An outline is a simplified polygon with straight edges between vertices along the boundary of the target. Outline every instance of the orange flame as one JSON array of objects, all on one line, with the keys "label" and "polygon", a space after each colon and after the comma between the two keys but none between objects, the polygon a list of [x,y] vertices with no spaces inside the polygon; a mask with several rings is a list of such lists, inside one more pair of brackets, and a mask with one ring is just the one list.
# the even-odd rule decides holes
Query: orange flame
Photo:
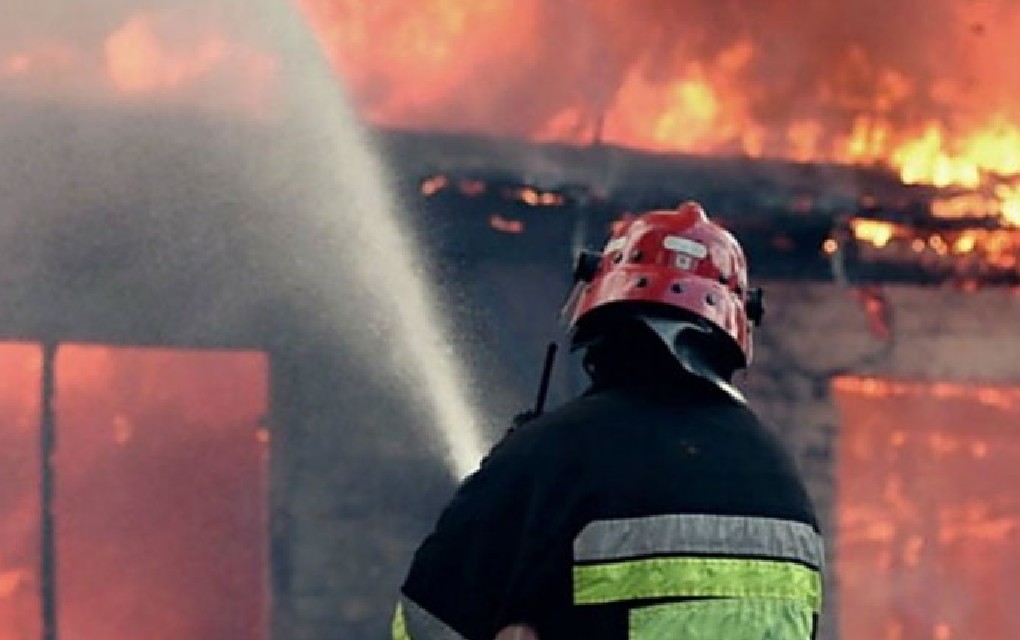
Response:
[{"label": "orange flame", "polygon": [[262,115],[271,107],[278,65],[275,58],[231,31],[224,18],[210,14],[194,15],[177,11],[145,11],[126,16],[120,24],[96,42],[79,41],[75,45],[41,39],[32,46],[6,52],[0,44],[0,90],[32,95],[92,100],[98,96],[139,99],[149,97],[191,105]]},{"label": "orange flame", "polygon": [[[1020,266],[1020,229],[1011,227],[1003,228],[966,228],[930,233],[921,232],[908,226],[885,221],[862,218],[853,218],[850,223],[854,239],[890,258],[913,256],[931,264],[949,265],[962,277],[968,276],[987,268],[1003,270],[1014,270]],[[835,240],[830,238],[832,242],[822,247],[824,252],[831,254],[839,247]]]},{"label": "orange flame", "polygon": [[[277,67],[276,60],[264,52],[230,39],[216,25],[194,25],[182,22],[177,16],[149,13],[141,13],[131,17],[106,38],[103,47],[106,74],[110,82],[119,92],[129,95],[186,95],[193,101],[225,101],[228,106],[240,106],[251,112],[261,112],[270,102],[269,97]],[[172,35],[180,42],[174,46]]]},{"label": "orange flame", "polygon": [[[611,0],[423,0],[412,5],[400,0],[299,0],[327,54],[337,68],[366,121],[386,126],[454,130],[584,144],[597,140],[658,151],[778,157],[796,160],[885,165],[907,182],[958,187],[972,192],[936,204],[937,216],[992,216],[1020,226],[1020,97],[1009,62],[1019,55],[1020,6],[1001,0],[964,3],[936,0],[925,4],[926,20],[918,20],[917,4],[908,0],[883,1],[881,20],[871,14],[868,1],[843,10],[821,3],[807,7],[788,2],[728,3],[721,7],[694,0],[636,0],[624,4]],[[29,78],[53,75],[51,88],[79,82],[75,76],[96,74],[121,97],[159,96],[201,102],[202,89],[213,87],[228,106],[256,112],[265,107],[278,66],[274,59],[235,34],[222,16],[163,9],[127,15],[99,43],[0,47],[0,88],[25,86]]]},{"label": "orange flame", "polygon": [[[898,172],[905,182],[976,188],[991,174],[1009,177],[1020,172],[1020,99],[1008,62],[1020,53],[1014,34],[1020,25],[1020,8],[1001,0],[961,3],[939,0],[925,4],[929,20],[918,20],[917,4],[903,0],[884,2],[881,20],[862,2],[847,10],[780,2],[740,3],[709,10],[705,2],[652,0],[543,3],[536,0],[427,0],[411,5],[395,0],[301,0],[304,7],[367,121],[388,126],[457,130],[581,143],[595,139],[653,150],[782,157],[796,160],[883,164]],[[996,189],[990,196],[995,215],[1020,223],[1020,202],[1014,186],[1008,194]]]},{"label": "orange flame", "polygon": [[105,56],[108,73],[112,82],[118,89],[127,93],[146,93],[164,90],[173,90],[204,76],[224,60],[228,49],[227,43],[218,37],[213,36],[179,51],[170,51],[156,32],[154,15],[142,14],[131,18],[107,38],[105,45]]}]

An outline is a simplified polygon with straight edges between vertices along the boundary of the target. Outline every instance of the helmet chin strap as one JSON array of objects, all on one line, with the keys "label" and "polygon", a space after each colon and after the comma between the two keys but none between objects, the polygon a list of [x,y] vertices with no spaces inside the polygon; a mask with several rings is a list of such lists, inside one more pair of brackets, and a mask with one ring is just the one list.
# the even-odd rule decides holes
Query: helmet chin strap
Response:
[{"label": "helmet chin strap", "polygon": [[718,373],[706,360],[701,349],[696,348],[681,338],[684,331],[694,331],[704,334],[710,334],[712,329],[699,323],[683,320],[670,320],[639,316],[642,322],[652,330],[662,341],[685,371],[710,382],[739,404],[746,404],[746,399],[740,390]]},{"label": "helmet chin strap", "polygon": [[561,325],[565,327],[569,326],[577,309],[578,305],[587,282],[581,281],[577,281],[571,290],[560,311],[559,316],[559,321]]}]

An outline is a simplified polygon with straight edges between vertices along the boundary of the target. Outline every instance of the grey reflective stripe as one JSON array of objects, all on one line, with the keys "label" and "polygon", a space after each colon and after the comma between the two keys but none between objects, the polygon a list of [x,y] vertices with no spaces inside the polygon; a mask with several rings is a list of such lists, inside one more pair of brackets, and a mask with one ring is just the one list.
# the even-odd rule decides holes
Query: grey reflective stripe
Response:
[{"label": "grey reflective stripe", "polygon": [[441,620],[434,616],[407,597],[402,595],[400,599],[407,634],[411,640],[465,640],[465,638],[452,629]]},{"label": "grey reflective stripe", "polygon": [[574,541],[575,561],[597,561],[646,556],[694,554],[716,554],[763,557],[798,561],[819,569],[825,564],[822,538],[808,524],[787,520],[758,517],[671,514],[638,518],[600,521],[589,523]]}]

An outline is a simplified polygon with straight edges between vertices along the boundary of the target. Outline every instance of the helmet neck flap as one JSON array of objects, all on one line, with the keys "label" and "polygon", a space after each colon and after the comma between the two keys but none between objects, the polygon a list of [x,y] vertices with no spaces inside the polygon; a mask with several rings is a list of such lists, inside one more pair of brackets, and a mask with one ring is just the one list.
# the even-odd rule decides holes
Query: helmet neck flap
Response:
[{"label": "helmet neck flap", "polygon": [[737,403],[745,403],[744,396],[730,381],[735,368],[735,357],[726,339],[706,321],[694,316],[687,318],[672,318],[640,311],[635,305],[618,304],[594,314],[573,332],[571,350],[586,349],[584,367],[597,386],[632,385],[675,388],[690,385],[692,378],[708,383]]}]

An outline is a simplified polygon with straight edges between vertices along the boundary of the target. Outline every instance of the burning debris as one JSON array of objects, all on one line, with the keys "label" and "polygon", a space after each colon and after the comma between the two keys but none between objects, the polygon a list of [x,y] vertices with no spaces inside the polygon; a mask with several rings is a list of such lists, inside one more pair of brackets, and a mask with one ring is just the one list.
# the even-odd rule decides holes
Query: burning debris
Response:
[{"label": "burning debris", "polygon": [[[1020,93],[1001,82],[1004,61],[1020,53],[1013,34],[1020,23],[1020,9],[1000,0],[964,4],[941,0],[925,6],[928,19],[919,20],[913,2],[856,3],[852,9],[738,2],[719,7],[694,0],[642,0],[625,6],[605,0],[551,6],[537,2],[430,0],[410,8],[394,2],[343,1],[303,0],[309,17],[367,120],[382,127],[481,134],[574,145],[609,144],[655,152],[786,160],[816,166],[854,165],[884,171],[903,187],[895,199],[876,194],[866,180],[839,208],[794,194],[776,203],[764,197],[732,214],[708,203],[713,212],[732,217],[767,214],[777,225],[791,223],[777,214],[824,213],[838,220],[816,247],[799,247],[777,232],[771,244],[779,250],[821,251],[823,255],[853,261],[845,271],[859,280],[890,279],[934,283],[1017,285],[1020,250]],[[433,198],[452,189],[469,198],[486,195],[486,185],[504,190],[503,201],[564,207],[571,199],[524,177],[517,182],[482,172],[468,179],[439,173],[422,182],[422,196]],[[635,203],[623,200],[620,189],[633,188],[611,168],[591,184],[616,198],[602,208],[626,212]],[[493,217],[492,229],[520,234],[520,224],[504,224]],[[662,198],[653,206],[675,206],[677,198]],[[879,25],[872,17],[880,8],[883,18]]]},{"label": "burning debris", "polygon": [[[623,8],[609,1],[568,2],[556,10],[541,2],[429,0],[412,8],[396,2],[302,0],[304,11],[367,121],[385,127],[469,132],[591,147],[602,160],[613,160],[605,145],[714,158],[725,156],[817,167],[858,167],[863,174],[884,173],[901,188],[893,198],[869,181],[832,186],[827,168],[814,177],[825,187],[767,194],[775,184],[753,183],[737,175],[736,197],[721,195],[728,172],[708,178],[720,187],[702,200],[740,234],[745,218],[756,214],[774,223],[766,249],[780,255],[813,253],[814,268],[829,259],[848,261],[844,274],[864,281],[887,279],[972,286],[1018,284],[1020,192],[1020,96],[1000,82],[1001,61],[1017,50],[1011,26],[1020,25],[1020,10],[997,0],[962,5],[942,0],[927,9],[940,19],[918,24],[912,2],[883,3],[883,29],[876,29],[865,1],[848,13],[819,7],[795,10],[781,3],[737,3],[710,10],[704,2],[643,0]],[[82,95],[111,94],[121,101],[170,100],[262,117],[273,109],[283,67],[236,27],[241,13],[197,7],[110,11],[104,32],[91,43],[23,34],[0,46],[0,91],[42,96],[73,90]],[[481,213],[492,230],[520,236],[529,226],[517,205],[555,210],[579,206],[617,215],[649,207],[673,207],[706,177],[662,174],[659,183],[623,178],[619,164],[605,161],[597,175],[578,180],[547,179],[549,173],[571,173],[561,163],[533,169],[529,157],[520,157],[508,177],[453,164],[432,173],[413,173],[424,199],[439,200],[458,193],[465,205],[509,203]],[[836,219],[821,239],[807,215],[815,212]],[[786,32],[826,34],[824,40],[772,38]],[[885,31],[897,24],[911,26],[890,39]],[[812,225],[810,244],[801,235],[802,225]],[[805,56],[790,56],[789,47],[805,47]],[[854,171],[835,170],[855,182]],[[207,91],[228,82],[231,90]],[[704,173],[720,169],[706,161]]]},{"label": "burning debris", "polygon": [[[982,286],[1020,286],[1020,226],[1003,211],[1011,211],[1009,199],[994,200],[971,189],[904,184],[895,173],[879,169],[820,163],[789,163],[759,159],[651,154],[605,146],[585,147],[533,144],[495,139],[379,130],[376,137],[400,175],[408,182],[406,198],[418,200],[430,221],[456,218],[467,231],[447,226],[450,235],[474,233],[471,218],[488,220],[488,230],[515,235],[577,225],[582,218],[593,238],[630,213],[656,208],[670,209],[690,197],[705,203],[746,245],[750,258],[763,277],[819,280],[834,279],[849,286],[892,282],[953,285],[965,289]],[[600,188],[607,164],[618,167],[609,188]]]},{"label": "burning debris", "polygon": [[628,147],[660,151],[889,166],[908,184],[977,187],[988,176],[1020,173],[1020,98],[1006,62],[1020,54],[1014,35],[1020,25],[1020,8],[1004,0],[961,3],[950,0],[928,2],[921,18],[914,2],[866,0],[850,7],[773,2],[733,2],[722,6],[697,0],[640,0],[622,5],[611,0],[551,4],[529,0],[428,0],[411,6],[396,1],[304,0],[308,15],[368,121],[381,126],[465,132],[580,144],[597,140]]}]

